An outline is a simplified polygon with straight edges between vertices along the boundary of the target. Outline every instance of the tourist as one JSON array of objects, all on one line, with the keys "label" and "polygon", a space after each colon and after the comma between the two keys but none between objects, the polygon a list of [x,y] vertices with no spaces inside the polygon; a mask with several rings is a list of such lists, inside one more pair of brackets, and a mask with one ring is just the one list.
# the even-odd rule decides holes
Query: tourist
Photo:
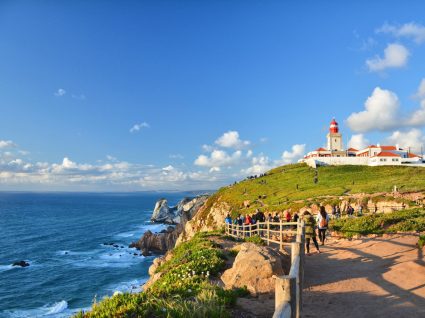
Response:
[{"label": "tourist", "polygon": [[306,210],[303,214],[303,219],[305,223],[305,245],[307,253],[307,255],[310,255],[310,240],[312,240],[315,246],[318,253],[320,253],[320,251],[318,243],[316,238],[316,234],[315,230],[316,224],[314,217],[307,211]]},{"label": "tourist", "polygon": [[232,224],[232,219],[229,213],[228,213],[225,219],[225,224]]},{"label": "tourist", "polygon": [[354,209],[349,203],[347,209],[347,214],[349,217],[353,216],[354,212]]},{"label": "tourist", "polygon": [[273,222],[273,218],[271,213],[269,213],[267,218],[267,222]]},{"label": "tourist", "polygon": [[291,220],[291,214],[289,210],[285,210],[284,213],[284,217],[286,221],[286,222],[290,222]]},{"label": "tourist", "polygon": [[276,212],[274,217],[273,218],[273,222],[280,222],[280,218],[278,212]]},{"label": "tourist", "polygon": [[358,212],[357,216],[361,216],[363,211],[363,209],[362,204],[359,204],[358,208]]},{"label": "tourist", "polygon": [[265,216],[263,212],[258,209],[256,211],[256,218],[257,222],[265,222]]},{"label": "tourist", "polygon": [[298,222],[299,218],[299,216],[297,212],[295,212],[293,216],[293,220],[294,222]]},{"label": "tourist", "polygon": [[327,227],[328,229],[329,216],[326,211],[324,206],[320,206],[320,209],[318,215],[318,224],[319,238],[321,242],[322,247],[323,246],[325,241],[326,233]]},{"label": "tourist", "polygon": [[339,204],[336,208],[336,218],[340,218],[341,216],[341,210],[339,206]]}]

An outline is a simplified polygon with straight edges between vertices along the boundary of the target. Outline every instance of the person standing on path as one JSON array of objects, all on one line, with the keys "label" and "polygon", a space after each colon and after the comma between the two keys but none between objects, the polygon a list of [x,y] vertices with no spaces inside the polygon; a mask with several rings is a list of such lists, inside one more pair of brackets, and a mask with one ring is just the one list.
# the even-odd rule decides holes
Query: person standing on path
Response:
[{"label": "person standing on path", "polygon": [[326,211],[324,206],[320,206],[320,210],[318,216],[318,225],[319,237],[322,247],[324,244],[326,235],[326,231],[328,227],[329,217],[329,216]]},{"label": "person standing on path", "polygon": [[315,230],[316,224],[315,218],[307,211],[305,211],[302,216],[303,221],[304,219],[305,225],[305,245],[307,253],[307,255],[310,255],[310,240],[312,240],[316,248],[318,253],[320,253],[320,251],[318,243],[316,238],[316,234]]}]

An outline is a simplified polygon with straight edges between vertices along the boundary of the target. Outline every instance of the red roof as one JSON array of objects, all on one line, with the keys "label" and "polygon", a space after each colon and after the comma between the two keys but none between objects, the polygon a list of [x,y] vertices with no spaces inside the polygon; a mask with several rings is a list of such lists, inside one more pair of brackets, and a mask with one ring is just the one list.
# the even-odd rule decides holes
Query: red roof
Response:
[{"label": "red roof", "polygon": [[376,146],[374,145],[370,145],[366,148],[376,148]]},{"label": "red roof", "polygon": [[415,158],[420,157],[420,156],[413,153],[409,153],[408,156],[410,158]]},{"label": "red roof", "polygon": [[384,152],[386,151],[378,153],[376,156],[373,157],[399,157],[401,156],[390,152]]},{"label": "red roof", "polygon": [[321,147],[315,150],[316,151],[327,151],[327,150]]},{"label": "red roof", "polygon": [[398,149],[394,146],[380,146],[381,149],[384,150],[388,151],[389,150],[396,150]]},{"label": "red roof", "polygon": [[357,152],[358,150],[354,148],[350,148],[346,150],[352,152]]}]

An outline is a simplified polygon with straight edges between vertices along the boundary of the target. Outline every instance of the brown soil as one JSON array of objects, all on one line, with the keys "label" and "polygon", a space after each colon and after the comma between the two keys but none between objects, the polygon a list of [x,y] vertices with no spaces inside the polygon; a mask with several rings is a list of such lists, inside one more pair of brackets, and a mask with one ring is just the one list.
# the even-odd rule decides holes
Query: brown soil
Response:
[{"label": "brown soil", "polygon": [[408,235],[392,235],[380,237],[359,239],[353,241],[332,239],[322,248],[322,254],[314,254],[306,257],[305,266],[305,280],[303,317],[342,317],[346,318],[373,317],[397,318],[402,317],[416,318],[425,317],[425,260],[423,252],[416,247],[418,236]]}]

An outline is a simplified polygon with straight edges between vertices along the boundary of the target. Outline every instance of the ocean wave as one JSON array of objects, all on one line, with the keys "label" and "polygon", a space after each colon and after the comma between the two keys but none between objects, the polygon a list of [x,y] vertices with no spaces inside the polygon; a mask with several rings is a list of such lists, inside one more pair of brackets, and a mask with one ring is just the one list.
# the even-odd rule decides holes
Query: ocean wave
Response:
[{"label": "ocean wave", "polygon": [[117,292],[122,293],[127,292],[134,293],[138,293],[142,291],[142,287],[144,283],[148,280],[147,276],[146,278],[139,279],[135,279],[130,281],[122,282],[117,284],[111,285],[105,289],[110,293],[113,294]]},{"label": "ocean wave", "polygon": [[94,257],[79,260],[71,264],[77,267],[101,268],[108,267],[121,268],[125,268],[133,266],[140,263],[144,257],[137,253],[136,254],[134,249],[125,248],[105,253],[99,254]]},{"label": "ocean wave", "polygon": [[41,307],[35,309],[21,310],[10,310],[4,311],[5,317],[10,318],[40,318],[44,317],[53,318],[61,318],[68,317],[79,310],[69,310],[67,301],[62,300],[53,304],[48,304]]},{"label": "ocean wave", "polygon": [[10,265],[0,265],[0,272],[2,272],[10,270],[15,268],[19,268],[14,266],[13,267],[10,263]]}]

